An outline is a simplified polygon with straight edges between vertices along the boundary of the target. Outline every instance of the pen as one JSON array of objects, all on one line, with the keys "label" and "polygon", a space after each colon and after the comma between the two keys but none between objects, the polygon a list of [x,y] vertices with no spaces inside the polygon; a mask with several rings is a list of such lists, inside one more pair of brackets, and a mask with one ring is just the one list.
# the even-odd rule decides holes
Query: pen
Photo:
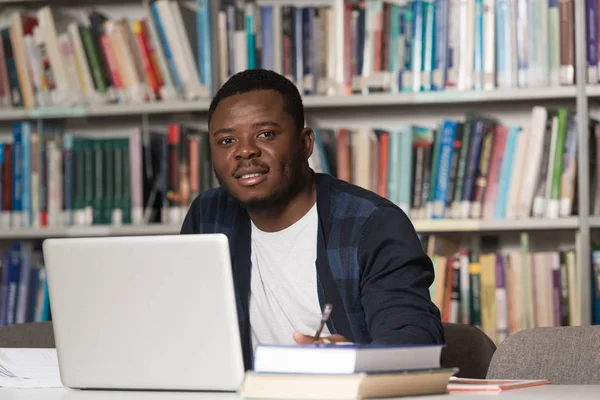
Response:
[{"label": "pen", "polygon": [[315,341],[319,339],[322,331],[324,328],[326,322],[329,318],[331,314],[332,310],[332,305],[327,303],[324,306],[322,313],[321,321],[319,327],[316,332],[314,338]]}]

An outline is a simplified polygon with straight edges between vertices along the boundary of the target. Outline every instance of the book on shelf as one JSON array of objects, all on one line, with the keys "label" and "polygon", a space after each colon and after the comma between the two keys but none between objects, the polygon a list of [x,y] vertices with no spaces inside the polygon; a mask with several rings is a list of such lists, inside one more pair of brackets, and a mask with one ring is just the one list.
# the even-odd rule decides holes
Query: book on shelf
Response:
[{"label": "book on shelf", "polygon": [[[532,110],[530,121],[522,126],[510,125],[483,115],[468,113],[463,120],[446,119],[430,126],[404,124],[395,129],[382,128],[362,129],[315,127],[315,147],[309,162],[315,171],[327,173],[375,192],[401,207],[413,221],[547,218],[554,219],[568,217],[577,214],[577,166],[576,162],[577,134],[574,113],[565,108],[551,109],[535,105]],[[23,228],[161,223],[180,224],[191,201],[201,192],[218,185],[212,166],[207,130],[185,123],[168,123],[164,126],[151,126],[146,132],[137,127],[123,136],[93,137],[64,128],[59,124],[36,125],[26,121],[12,123],[12,139],[0,141],[0,229]]]},{"label": "book on shelf", "polygon": [[377,127],[372,128],[316,127],[314,152],[309,161],[315,170],[327,173],[375,192],[401,207],[413,221],[451,219],[457,220],[486,219],[564,218],[576,214],[577,152],[577,132],[575,114],[567,108],[550,109],[540,106],[533,106],[529,122],[521,126],[507,124],[483,114],[470,112],[461,120],[445,119],[429,126],[406,123],[392,129]]},{"label": "book on shelf", "polygon": [[[33,108],[90,106],[107,103],[138,104],[147,102],[207,98],[232,75],[245,69],[262,68],[274,70],[294,81],[302,93],[308,95],[345,95],[384,92],[394,93],[451,90],[459,91],[546,87],[575,84],[574,0],[529,3],[506,0],[414,0],[405,2],[374,0],[338,0],[316,5],[297,0],[275,2],[256,0],[245,1],[225,0],[215,1],[197,0],[194,12],[174,0],[144,1],[142,17],[109,16],[94,8],[86,9],[83,16],[77,17],[57,6],[19,8],[11,11],[9,21],[0,31],[0,100],[3,107]],[[597,83],[597,52],[588,51],[589,82]],[[588,24],[588,41],[597,37],[597,26]],[[597,13],[597,8],[589,8],[586,13]]]},{"label": "book on shelf", "polygon": [[412,92],[450,90],[482,90],[516,88],[552,87],[575,84],[574,0],[529,3],[506,0],[414,0],[406,2],[373,0],[366,1],[346,0],[332,1],[330,5],[303,5],[302,1],[263,2],[259,0],[242,3],[231,0],[221,0],[216,19],[217,33],[220,84],[240,70],[258,67],[275,70],[295,82],[303,94],[309,95],[350,94],[366,94],[376,92]]},{"label": "book on shelf", "polygon": [[600,325],[600,249],[597,243],[592,243],[591,256],[591,299],[592,297],[591,306],[592,310],[591,311],[592,317],[591,321],[593,325]]},{"label": "book on shelf", "polygon": [[59,228],[75,226],[108,225],[116,226],[158,223],[180,225],[191,202],[199,193],[216,185],[208,143],[208,131],[186,124],[170,123],[165,126],[151,127],[150,131],[142,132],[142,128],[134,128],[123,136],[107,136],[94,137],[77,134],[57,124],[45,124],[41,128],[29,122],[14,122],[12,128],[12,140],[0,143],[0,187],[2,203],[0,214],[0,229],[37,228]]},{"label": "book on shelf", "polygon": [[47,321],[51,319],[48,290],[43,257],[41,246],[25,241],[14,241],[6,248],[0,249],[0,327],[19,323]]},{"label": "book on shelf", "polygon": [[434,266],[435,280],[429,289],[431,298],[440,311],[443,322],[470,324],[478,327],[498,345],[509,335],[529,328],[551,326],[576,326],[581,324],[580,276],[576,246],[566,245],[554,250],[533,250],[528,233],[520,233],[520,246],[501,249],[497,238],[485,236],[481,238],[481,244],[468,247],[457,239],[433,235],[422,237],[423,245]]},{"label": "book on shelf", "polygon": [[[45,6],[36,9],[20,8],[10,11],[10,24],[1,28],[2,45],[0,49],[0,99],[3,107],[15,107],[32,108],[89,106],[109,103],[138,104],[154,101],[193,100],[208,97],[212,91],[211,66],[210,35],[206,35],[204,26],[209,23],[209,1],[198,1],[196,14],[175,0],[158,0],[144,3],[143,16],[139,18],[124,16],[110,18],[93,7],[85,9],[82,16],[77,17],[59,7]],[[196,42],[203,51],[197,52]]]}]

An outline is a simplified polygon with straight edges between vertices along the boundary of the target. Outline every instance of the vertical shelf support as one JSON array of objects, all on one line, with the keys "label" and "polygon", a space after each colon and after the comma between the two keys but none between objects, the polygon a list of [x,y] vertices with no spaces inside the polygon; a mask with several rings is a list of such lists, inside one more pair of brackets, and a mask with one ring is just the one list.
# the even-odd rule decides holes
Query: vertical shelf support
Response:
[{"label": "vertical shelf support", "polygon": [[578,265],[580,266],[579,291],[581,310],[581,325],[591,325],[591,240],[589,218],[589,189],[590,185],[589,172],[589,117],[588,100],[586,92],[587,75],[586,77],[587,56],[586,45],[587,41],[586,34],[586,8],[577,0],[574,5],[575,33],[576,87],[577,88],[576,105],[578,132],[577,159],[579,231]]}]

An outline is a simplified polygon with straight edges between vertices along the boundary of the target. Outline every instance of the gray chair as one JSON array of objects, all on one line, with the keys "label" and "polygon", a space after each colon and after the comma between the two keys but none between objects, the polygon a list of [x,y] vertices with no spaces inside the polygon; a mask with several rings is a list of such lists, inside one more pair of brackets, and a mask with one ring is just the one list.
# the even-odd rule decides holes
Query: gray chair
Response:
[{"label": "gray chair", "polygon": [[447,323],[443,322],[443,326],[445,333],[446,347],[442,349],[441,360],[441,366],[447,368],[458,367],[459,371],[456,376],[466,378],[474,378],[481,379],[485,378],[487,373],[489,364],[496,349],[494,342],[480,329],[470,325]]},{"label": "gray chair", "polygon": [[600,384],[600,326],[584,326],[580,327],[542,327],[529,329],[511,335],[500,344],[491,361],[487,375],[488,379],[548,379],[555,384]]},{"label": "gray chair", "polygon": [[4,327],[0,328],[0,347],[7,348],[55,348],[54,334],[52,324],[52,322],[37,322],[35,323],[29,323],[8,325]]}]

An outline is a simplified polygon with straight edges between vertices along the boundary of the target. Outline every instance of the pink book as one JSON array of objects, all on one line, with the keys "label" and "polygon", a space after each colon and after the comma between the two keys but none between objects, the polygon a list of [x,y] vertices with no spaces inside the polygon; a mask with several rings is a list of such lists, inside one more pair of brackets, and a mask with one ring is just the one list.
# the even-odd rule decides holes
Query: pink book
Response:
[{"label": "pink book", "polygon": [[531,380],[503,380],[475,379],[451,377],[447,388],[449,392],[497,392],[515,389],[551,384],[550,381],[545,379]]},{"label": "pink book", "polygon": [[489,169],[487,188],[484,196],[483,205],[483,218],[493,218],[494,216],[496,200],[497,198],[503,159],[508,135],[508,127],[503,125],[497,125],[496,128],[494,141],[490,163],[490,171]]}]

